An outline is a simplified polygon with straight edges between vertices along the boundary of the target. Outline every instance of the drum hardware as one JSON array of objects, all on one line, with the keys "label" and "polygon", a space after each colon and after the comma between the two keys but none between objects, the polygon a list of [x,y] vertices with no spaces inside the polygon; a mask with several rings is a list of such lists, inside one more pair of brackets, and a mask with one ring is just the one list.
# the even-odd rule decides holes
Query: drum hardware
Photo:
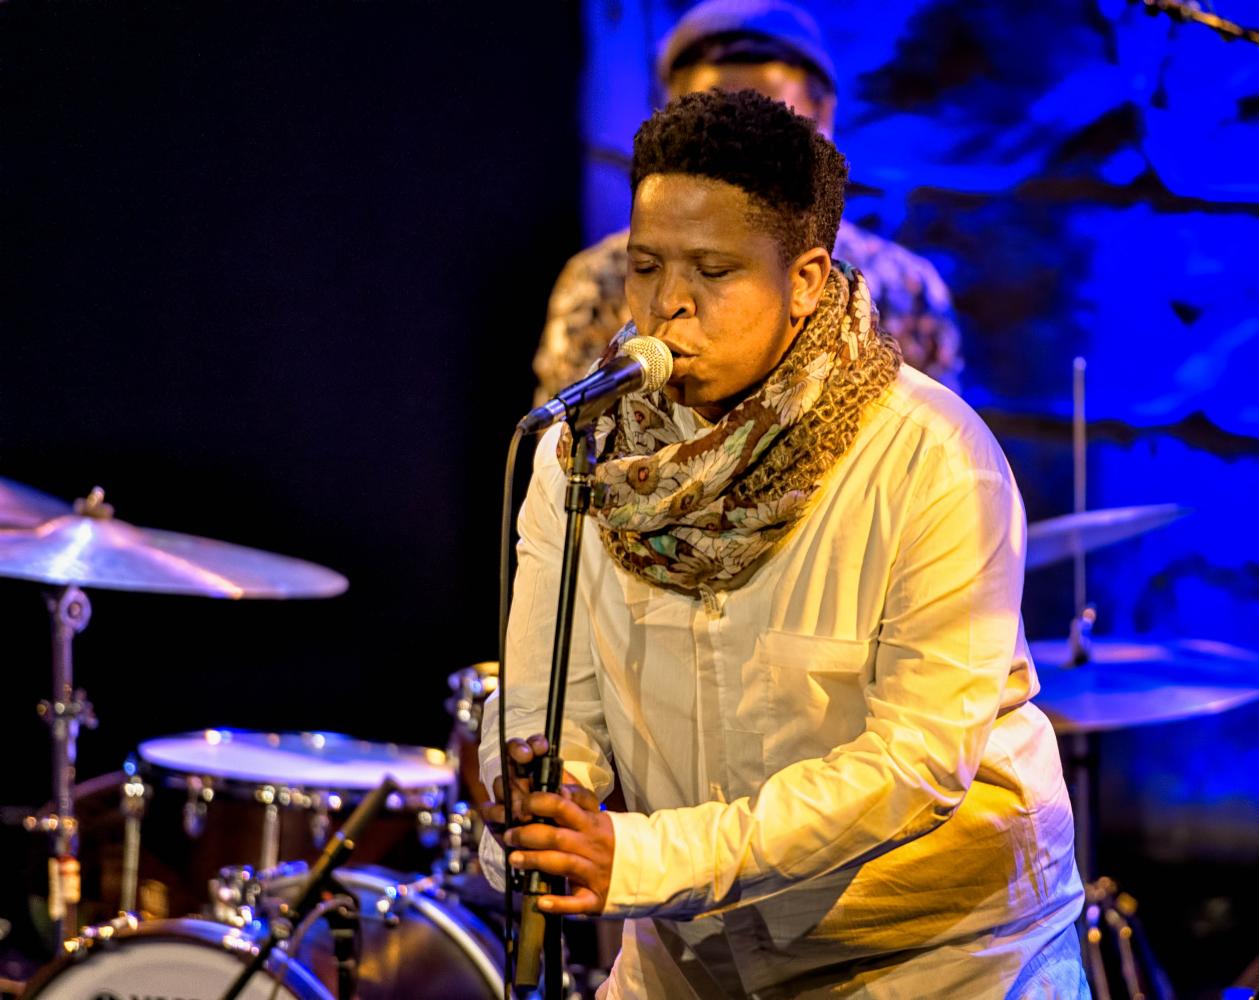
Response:
[{"label": "drum hardware", "polygon": [[[305,879],[295,902],[291,907],[285,903],[281,909],[281,916],[299,926],[316,908],[329,877],[353,852],[362,834],[383,808],[389,796],[400,790],[391,776],[386,776],[379,785],[363,800],[324,851]],[[287,935],[281,922],[273,922],[270,933],[258,947],[250,961],[223,994],[221,1000],[235,1000],[244,990],[252,976],[264,967],[271,953]],[[345,986],[338,946],[338,995],[344,1000],[348,1000],[354,990],[352,983],[348,992],[342,992]]]},{"label": "drum hardware", "polygon": [[125,913],[135,912],[137,905],[137,888],[139,880],[141,823],[146,807],[146,803],[151,794],[151,789],[138,774],[138,768],[134,757],[130,757],[124,767],[126,778],[122,785],[120,809],[124,817],[124,837],[123,862],[119,908]]},{"label": "drum hardware", "polygon": [[[60,945],[77,925],[76,912],[81,893],[73,794],[79,727],[95,728],[96,718],[83,690],[73,684],[73,638],[89,624],[92,606],[82,587],[213,596],[282,598],[334,596],[347,588],[346,578],[315,564],[187,535],[140,529],[116,520],[100,486],[70,507],[26,487],[0,480],[0,576],[57,586],[46,598],[52,622],[53,694],[38,706],[52,733],[53,809],[35,824],[51,835],[48,901],[55,945]],[[127,900],[135,903],[134,887]]]},{"label": "drum hardware", "polygon": [[1127,997],[1156,999],[1173,997],[1170,983],[1151,953],[1136,916],[1137,902],[1133,897],[1120,891],[1114,880],[1103,876],[1086,886],[1085,916],[1084,959],[1090,982],[1096,983],[1095,994],[1097,1000],[1111,1000],[1109,966],[1114,968]]},{"label": "drum hardware", "polygon": [[[494,1000],[502,996],[501,947],[496,935],[482,921],[453,897],[443,879],[429,877],[410,882],[400,879],[398,873],[383,868],[342,867],[332,879],[335,886],[356,896],[363,942],[358,989],[360,1000],[392,1000],[397,997],[432,997],[444,1000]],[[325,984],[332,982],[331,945],[325,930],[311,927],[300,942],[296,936],[285,945],[289,958],[317,971]],[[301,874],[265,880],[260,912],[273,912],[278,902],[293,898],[303,878]]]},{"label": "drum hardware", "polygon": [[458,728],[479,741],[483,703],[497,688],[498,663],[494,661],[484,661],[456,671],[448,676],[448,684],[453,693],[452,697],[446,700],[444,706]]},{"label": "drum hardware", "polygon": [[[1073,813],[1077,864],[1085,889],[1085,907],[1078,923],[1086,973],[1095,998],[1110,1000],[1112,980],[1103,956],[1108,947],[1118,955],[1119,985],[1130,1000],[1170,1000],[1171,994],[1160,989],[1167,981],[1144,939],[1137,937],[1138,925],[1131,919],[1137,904],[1128,894],[1120,894],[1114,880],[1096,876],[1093,836],[1095,819],[1093,804],[1097,758],[1088,728],[1062,728],[1054,727],[1070,749],[1065,762]],[[1086,523],[1086,484],[1085,359],[1078,357],[1073,360],[1073,515],[1057,521],[1071,530],[1047,533],[1061,543],[1056,550],[1072,558],[1075,616],[1071,622],[1065,649],[1058,650],[1059,660],[1046,654],[1046,663],[1057,663],[1062,676],[1073,676],[1087,669],[1098,648],[1091,635],[1098,618],[1096,607],[1087,601],[1086,550],[1131,536],[1156,525],[1157,517],[1116,517],[1105,532],[1090,533],[1080,528]],[[1134,953],[1138,948],[1150,973],[1144,980],[1137,975]],[[1168,520],[1181,516],[1179,509],[1169,505],[1164,512]],[[1036,644],[1032,644],[1034,663],[1037,659]],[[1143,525],[1137,530],[1127,530],[1135,524]],[[1042,702],[1049,708],[1051,698]]]},{"label": "drum hardware", "polygon": [[[95,729],[97,720],[83,690],[73,684],[73,639],[90,623],[91,605],[86,595],[75,585],[67,584],[54,594],[47,595],[46,602],[52,621],[53,651],[53,697],[40,702],[38,710],[52,731],[53,812],[40,818],[36,828],[49,832],[52,840],[48,871],[49,875],[48,906],[55,944],[65,940],[67,928],[77,928],[76,910],[80,897],[80,872],[78,859],[73,794],[78,737],[81,724]],[[89,518],[96,508],[85,505]]]},{"label": "drum hardware", "polygon": [[476,851],[479,841],[479,833],[472,812],[466,802],[457,802],[448,813],[446,827],[446,848],[439,863],[434,868],[434,874],[453,876],[464,874],[468,869],[471,856]]},{"label": "drum hardware", "polygon": [[[484,701],[497,689],[499,664],[495,661],[483,661],[461,669],[448,676],[448,684],[453,693],[443,704],[453,721],[447,749],[448,760],[457,765],[463,788],[474,807],[488,800],[489,796],[480,780],[478,750]],[[453,797],[448,801],[448,811],[454,809],[458,796],[456,790],[452,790]]]},{"label": "drum hardware", "polygon": [[[457,767],[460,781],[449,787],[446,806],[445,851],[432,871],[440,877],[458,882],[476,866],[476,856],[481,834],[481,819],[474,806],[488,798],[479,776],[478,750],[484,702],[497,689],[499,664],[495,661],[483,661],[455,671],[447,679],[452,696],[443,703],[453,721],[447,749],[447,759]],[[473,800],[471,806],[462,793]]]},{"label": "drum hardware", "polygon": [[310,868],[303,860],[283,863],[270,870],[257,870],[247,865],[224,867],[210,885],[213,915],[215,919],[231,926],[243,928],[260,927],[260,918],[267,915],[262,906],[265,888],[270,883],[304,877]]}]

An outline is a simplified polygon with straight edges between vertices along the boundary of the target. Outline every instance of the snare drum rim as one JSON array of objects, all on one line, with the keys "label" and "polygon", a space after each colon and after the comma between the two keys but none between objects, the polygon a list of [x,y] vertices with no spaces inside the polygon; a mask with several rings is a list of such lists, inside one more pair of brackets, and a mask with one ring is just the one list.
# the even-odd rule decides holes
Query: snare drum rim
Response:
[{"label": "snare drum rim", "polygon": [[[40,968],[27,984],[21,995],[24,1000],[36,997],[66,969],[90,960],[94,953],[108,949],[133,947],[138,943],[152,940],[199,944],[235,956],[242,966],[256,953],[258,945],[249,935],[227,925],[197,918],[146,920],[134,926],[115,930],[107,937],[85,934],[76,939],[77,947]],[[310,971],[281,951],[275,950],[260,972],[275,980],[300,1000],[334,1000],[333,996]]]}]

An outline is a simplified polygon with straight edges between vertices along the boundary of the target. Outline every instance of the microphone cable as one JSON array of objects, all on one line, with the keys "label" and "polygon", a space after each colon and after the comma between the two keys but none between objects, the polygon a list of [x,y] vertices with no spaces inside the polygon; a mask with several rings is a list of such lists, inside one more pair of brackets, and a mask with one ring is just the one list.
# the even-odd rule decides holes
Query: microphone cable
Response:
[{"label": "microphone cable", "polygon": [[[524,433],[518,426],[514,431],[508,448],[503,485],[503,496],[500,531],[499,574],[498,652],[499,668],[497,688],[498,700],[498,737],[501,779],[504,792],[504,831],[512,826],[511,789],[505,718],[507,682],[507,630],[511,591],[511,544],[515,471],[518,449]],[[512,1000],[512,985],[514,981],[514,936],[515,914],[512,872],[504,849],[503,854],[504,904],[503,945],[503,1000]]]}]

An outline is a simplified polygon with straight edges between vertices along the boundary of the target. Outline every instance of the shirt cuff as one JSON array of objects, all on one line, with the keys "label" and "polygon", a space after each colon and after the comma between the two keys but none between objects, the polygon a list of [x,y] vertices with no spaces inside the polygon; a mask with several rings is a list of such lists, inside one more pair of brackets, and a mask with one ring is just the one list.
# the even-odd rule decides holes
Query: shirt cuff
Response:
[{"label": "shirt cuff", "polygon": [[695,858],[686,843],[664,841],[653,817],[638,813],[607,812],[613,824],[615,844],[608,894],[602,916],[626,919],[667,913],[678,916],[689,915],[690,905],[698,900],[702,882],[695,869]]},{"label": "shirt cuff", "polygon": [[484,828],[482,834],[478,852],[481,864],[482,874],[491,887],[500,892],[505,892],[505,856],[503,850],[493,836],[488,828]]}]

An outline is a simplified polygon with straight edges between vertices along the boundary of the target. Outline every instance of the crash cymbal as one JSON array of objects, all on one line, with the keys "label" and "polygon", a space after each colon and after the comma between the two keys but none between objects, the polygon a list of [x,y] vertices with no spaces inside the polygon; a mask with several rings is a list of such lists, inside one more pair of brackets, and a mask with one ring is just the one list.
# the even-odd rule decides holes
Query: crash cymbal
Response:
[{"label": "crash cymbal", "polygon": [[1026,569],[1034,569],[1073,557],[1078,552],[1087,552],[1158,528],[1190,513],[1189,509],[1176,504],[1161,504],[1098,510],[1066,515],[1033,523],[1028,528]]},{"label": "crash cymbal", "polygon": [[1067,640],[1036,641],[1029,643],[1042,690],[1034,699],[1060,734],[1098,732],[1219,713],[1259,698],[1259,653],[1212,640],[1178,640],[1162,643],[1098,639],[1091,642],[1091,660],[1075,668],[1066,665],[1072,651]]},{"label": "crash cymbal", "polygon": [[311,598],[336,596],[347,588],[348,582],[338,573],[312,563],[232,544],[173,532],[136,527],[115,519],[98,490],[90,498],[76,505],[76,513],[61,514],[28,529],[0,529],[0,576],[52,584],[130,591],[235,598]]},{"label": "crash cymbal", "polygon": [[0,528],[21,528],[32,527],[57,516],[70,513],[70,505],[56,498],[9,479],[0,478]]}]

